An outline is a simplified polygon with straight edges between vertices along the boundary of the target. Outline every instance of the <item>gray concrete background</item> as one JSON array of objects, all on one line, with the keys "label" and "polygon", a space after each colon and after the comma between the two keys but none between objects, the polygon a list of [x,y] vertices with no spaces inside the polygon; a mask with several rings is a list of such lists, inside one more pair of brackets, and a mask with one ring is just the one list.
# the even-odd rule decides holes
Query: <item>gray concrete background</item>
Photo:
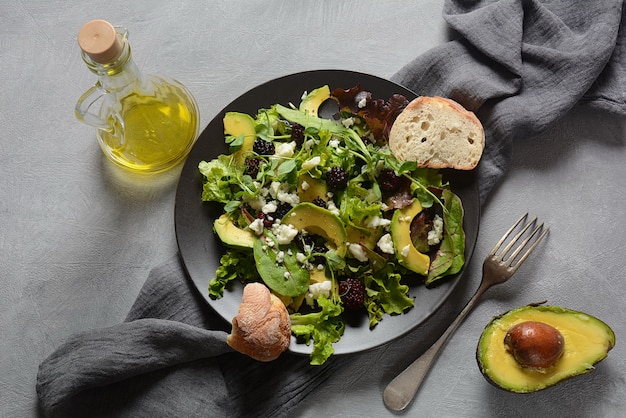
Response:
[{"label": "gray concrete background", "polygon": [[[97,17],[128,27],[135,60],[145,72],[170,75],[185,83],[198,100],[203,127],[229,102],[252,87],[276,77],[300,71],[331,68],[361,71],[387,78],[414,57],[449,39],[439,1],[322,1],[312,2],[262,1],[148,1],[68,2],[38,0],[29,2],[0,2],[0,62],[2,66],[0,97],[0,332],[0,417],[25,417],[37,415],[34,383],[39,363],[72,333],[122,322],[150,269],[176,253],[173,211],[178,169],[147,180],[118,171],[102,157],[92,129],[73,118],[76,99],[96,81],[81,60],[75,36],[83,23]],[[509,283],[492,290],[454,335],[405,415],[427,417],[529,417],[533,416],[618,417],[626,408],[626,349],[621,341],[626,332],[625,232],[626,180],[625,120],[597,112],[576,109],[540,136],[515,144],[513,166],[484,208],[476,250],[465,282],[434,319],[446,323],[459,311],[479,284],[482,259],[512,221],[527,211],[537,215],[552,228],[549,238]],[[551,303],[593,314],[613,326],[618,344],[593,373],[539,393],[525,396],[509,394],[490,386],[479,373],[474,357],[477,338],[491,317],[514,307],[546,299]],[[298,413],[302,416],[394,416],[383,405],[381,395],[386,383],[442,332],[433,325],[424,335],[412,335],[367,353],[309,396]]]}]

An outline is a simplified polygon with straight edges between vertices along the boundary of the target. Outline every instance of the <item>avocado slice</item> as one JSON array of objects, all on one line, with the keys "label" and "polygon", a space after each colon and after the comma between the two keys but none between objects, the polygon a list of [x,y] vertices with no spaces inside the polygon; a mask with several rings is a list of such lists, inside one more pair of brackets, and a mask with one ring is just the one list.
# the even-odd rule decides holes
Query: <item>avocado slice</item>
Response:
[{"label": "avocado slice", "polygon": [[318,116],[318,110],[321,104],[326,100],[330,98],[330,90],[327,84],[312,91],[306,95],[300,103],[299,110],[312,116]]},{"label": "avocado slice", "polygon": [[415,199],[412,204],[404,208],[395,210],[390,224],[391,234],[395,250],[396,256],[400,264],[410,270],[422,275],[427,275],[429,270],[430,262],[429,256],[418,251],[412,241],[410,231],[411,223],[414,217],[422,211],[422,207],[419,201]]},{"label": "avocado slice", "polygon": [[347,236],[345,228],[342,221],[334,214],[328,210],[309,202],[302,202],[293,207],[282,219],[282,223],[291,225],[300,231],[304,230],[311,234],[318,235],[324,237],[327,241],[328,246],[340,256],[345,256],[346,250],[346,242]]},{"label": "avocado slice", "polygon": [[328,198],[328,187],[326,181],[318,178],[313,178],[308,172],[303,174],[298,177],[297,192],[301,202],[313,202],[317,197],[327,202]]},{"label": "avocado slice", "polygon": [[225,135],[230,135],[238,138],[240,135],[244,135],[244,141],[240,149],[234,154],[239,162],[242,160],[242,155],[248,151],[252,150],[254,142],[257,136],[256,134],[255,123],[254,119],[248,114],[236,112],[227,112],[223,118],[224,130]]},{"label": "avocado slice", "polygon": [[[546,306],[534,304],[514,309],[496,317],[485,327],[478,344],[476,356],[481,373],[491,383],[498,387],[511,392],[520,393],[535,392],[554,385],[566,379],[593,371],[594,365],[606,357],[615,344],[615,334],[607,324],[588,314],[556,306]],[[554,364],[543,369],[534,369],[522,366],[504,343],[505,337],[510,329],[516,325],[529,321],[533,321],[549,325],[559,331],[563,338],[563,353]]]},{"label": "avocado slice", "polygon": [[242,229],[234,225],[227,213],[222,215],[214,221],[214,229],[222,242],[227,245],[236,247],[249,248],[253,248],[255,236],[252,231]]}]

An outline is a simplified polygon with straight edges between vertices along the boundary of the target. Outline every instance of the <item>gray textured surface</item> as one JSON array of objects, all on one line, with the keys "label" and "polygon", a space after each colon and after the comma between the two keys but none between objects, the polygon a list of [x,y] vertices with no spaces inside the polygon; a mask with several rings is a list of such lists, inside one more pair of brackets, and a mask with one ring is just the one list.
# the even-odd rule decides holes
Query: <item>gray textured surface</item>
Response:
[{"label": "gray textured surface", "polygon": [[[117,171],[100,154],[92,129],[76,121],[72,111],[77,98],[96,81],[80,59],[75,37],[80,25],[91,18],[103,18],[128,27],[136,63],[146,71],[171,75],[186,84],[195,95],[201,110],[202,125],[206,125],[223,106],[251,87],[278,76],[304,70],[331,68],[358,70],[387,78],[420,53],[447,40],[448,33],[441,16],[440,1],[382,1],[366,5],[357,1],[286,2],[148,1],[68,4],[50,1],[0,4],[0,60],[3,64],[0,122],[3,129],[0,138],[0,296],[2,337],[0,346],[0,416],[19,417],[36,415],[34,383],[38,364],[71,333],[122,322],[150,269],[176,253],[173,216],[177,170],[149,180]],[[492,290],[450,341],[406,416],[480,417],[491,416],[621,416],[626,407],[626,350],[620,341],[626,330],[626,267],[623,208],[626,203],[626,121],[605,113],[576,110],[541,135],[515,145],[512,169],[485,206],[477,247],[466,283],[435,318],[444,321],[461,308],[479,282],[480,261],[510,223],[526,210],[539,215],[553,230],[543,247],[510,283]],[[617,334],[617,346],[592,374],[574,379],[550,390],[526,396],[508,394],[491,387],[478,372],[474,359],[475,344],[483,327],[492,316],[519,305],[546,299],[551,303],[585,311],[608,322]],[[394,416],[382,405],[381,392],[387,383],[425,344],[420,335],[414,335],[366,354],[310,396],[299,411],[305,416]]]}]

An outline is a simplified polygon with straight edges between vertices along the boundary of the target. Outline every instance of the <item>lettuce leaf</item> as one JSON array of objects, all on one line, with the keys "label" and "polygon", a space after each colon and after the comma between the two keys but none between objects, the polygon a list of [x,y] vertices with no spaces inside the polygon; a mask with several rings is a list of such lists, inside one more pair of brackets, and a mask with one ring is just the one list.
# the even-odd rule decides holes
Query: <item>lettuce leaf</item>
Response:
[{"label": "lettuce leaf", "polygon": [[236,165],[232,155],[220,155],[216,158],[208,162],[204,161],[200,162],[198,167],[200,172],[203,176],[203,188],[201,197],[203,201],[214,201],[222,203],[227,203],[235,198],[230,186],[234,184],[238,184]]},{"label": "lettuce leaf", "polygon": [[340,303],[336,303],[321,295],[317,300],[317,302],[321,309],[320,311],[306,314],[295,313],[290,315],[291,323],[291,331],[296,337],[301,338],[309,345],[312,339],[313,343],[313,348],[310,358],[310,365],[322,365],[334,352],[333,343],[339,341],[345,329],[345,325],[341,317],[343,309]]},{"label": "lettuce leaf", "polygon": [[414,301],[408,295],[409,286],[401,284],[402,275],[392,271],[392,267],[388,264],[385,268],[381,270],[375,275],[366,275],[364,281],[366,288],[366,304],[371,328],[377,325],[381,320],[384,313],[391,315],[396,315],[401,314],[414,306]]},{"label": "lettuce leaf", "polygon": [[220,299],[223,295],[225,287],[232,281],[236,279],[244,279],[247,281],[256,281],[260,278],[254,264],[254,260],[251,252],[232,249],[225,252],[220,259],[220,264],[216,271],[216,276],[210,281],[209,288],[209,296],[213,299]]}]

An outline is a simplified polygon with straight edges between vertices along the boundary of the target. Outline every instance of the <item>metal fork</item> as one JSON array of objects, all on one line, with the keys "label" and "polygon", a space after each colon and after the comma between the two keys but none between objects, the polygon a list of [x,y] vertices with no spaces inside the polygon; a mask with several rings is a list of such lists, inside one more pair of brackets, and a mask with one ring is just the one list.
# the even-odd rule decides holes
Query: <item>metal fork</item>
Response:
[{"label": "metal fork", "polygon": [[[436,342],[401,373],[388,384],[383,393],[383,399],[386,406],[390,409],[396,411],[402,410],[410,403],[445,343],[476,304],[485,291],[494,285],[506,282],[517,270],[548,232],[549,228],[542,223],[538,224],[536,217],[522,226],[520,230],[502,250],[498,252],[514,231],[518,230],[521,223],[529,217],[527,212],[510,228],[495,246],[484,260],[482,281],[478,289],[460,313]],[[532,231],[528,232],[532,225],[536,226]],[[521,243],[511,252],[514,245]]]}]

